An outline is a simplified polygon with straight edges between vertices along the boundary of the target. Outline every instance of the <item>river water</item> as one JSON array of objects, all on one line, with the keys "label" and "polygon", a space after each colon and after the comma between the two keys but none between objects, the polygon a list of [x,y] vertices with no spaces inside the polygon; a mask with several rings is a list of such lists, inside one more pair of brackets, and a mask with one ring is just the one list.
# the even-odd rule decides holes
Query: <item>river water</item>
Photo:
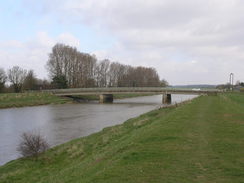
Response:
[{"label": "river water", "polygon": [[[11,160],[18,158],[20,154],[15,150],[20,141],[20,137],[23,132],[30,132],[39,133],[45,137],[50,145],[53,146],[60,144],[75,138],[85,136],[101,130],[106,127],[122,123],[128,119],[135,117],[152,110],[162,105],[162,95],[158,95],[154,96],[149,96],[115,100],[113,104],[98,104],[97,102],[73,104],[51,105],[5,109],[0,110],[0,166]],[[181,102],[196,97],[195,95],[172,95],[172,103]]]}]

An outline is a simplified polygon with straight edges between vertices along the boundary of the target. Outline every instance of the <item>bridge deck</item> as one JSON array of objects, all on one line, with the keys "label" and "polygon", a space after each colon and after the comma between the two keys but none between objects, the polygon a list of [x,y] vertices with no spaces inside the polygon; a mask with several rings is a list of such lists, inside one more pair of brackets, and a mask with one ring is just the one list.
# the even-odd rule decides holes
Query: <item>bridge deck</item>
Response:
[{"label": "bridge deck", "polygon": [[214,94],[214,95],[222,91],[214,89],[208,90],[204,90],[184,89],[167,88],[155,87],[121,87],[117,88],[113,87],[109,87],[107,88],[80,88],[64,89],[46,90],[47,92],[51,92],[56,95],[58,96],[62,96],[81,95],[91,95],[110,94],[128,94],[132,93],[149,94],[161,94],[165,93],[174,94],[207,94],[209,95]]}]

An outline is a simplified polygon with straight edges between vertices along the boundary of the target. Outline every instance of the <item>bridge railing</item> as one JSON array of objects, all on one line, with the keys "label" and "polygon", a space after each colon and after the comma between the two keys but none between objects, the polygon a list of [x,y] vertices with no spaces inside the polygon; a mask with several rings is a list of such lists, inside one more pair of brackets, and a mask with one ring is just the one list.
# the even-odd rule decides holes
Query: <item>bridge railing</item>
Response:
[{"label": "bridge railing", "polygon": [[60,89],[46,90],[46,92],[51,92],[54,94],[67,94],[74,93],[72,94],[80,93],[87,94],[91,93],[92,94],[111,93],[123,93],[123,92],[127,93],[131,92],[131,93],[135,92],[134,93],[138,92],[139,93],[143,92],[144,93],[194,93],[199,94],[216,93],[222,92],[221,90],[213,89],[205,89],[197,90],[197,91],[193,89],[171,88],[153,87],[152,87],[109,87],[105,88],[76,88],[64,89]]}]

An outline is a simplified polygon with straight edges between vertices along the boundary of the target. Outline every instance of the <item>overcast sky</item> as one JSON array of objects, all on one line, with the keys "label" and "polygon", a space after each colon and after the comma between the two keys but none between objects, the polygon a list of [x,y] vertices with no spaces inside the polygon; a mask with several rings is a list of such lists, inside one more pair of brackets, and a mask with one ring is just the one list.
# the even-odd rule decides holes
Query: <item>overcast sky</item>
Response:
[{"label": "overcast sky", "polygon": [[226,83],[232,71],[235,75],[235,80],[244,81],[244,0],[238,0],[40,0],[36,1],[30,0],[1,0],[0,5],[0,66],[7,70],[16,64],[26,69],[33,69],[39,78],[48,78],[45,66],[52,47],[58,42],[77,47],[79,51],[94,54],[100,59],[107,58],[111,60],[135,66],[147,66],[156,68],[161,78],[165,78],[171,84],[215,84]]}]

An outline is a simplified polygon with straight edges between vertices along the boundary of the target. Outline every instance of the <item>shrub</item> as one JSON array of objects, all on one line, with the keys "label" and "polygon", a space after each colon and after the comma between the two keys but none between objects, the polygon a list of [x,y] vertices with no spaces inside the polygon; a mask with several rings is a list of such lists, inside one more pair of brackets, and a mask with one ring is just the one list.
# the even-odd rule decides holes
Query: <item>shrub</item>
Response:
[{"label": "shrub", "polygon": [[39,155],[39,154],[44,152],[49,148],[49,144],[46,141],[40,134],[36,134],[28,132],[28,133],[26,132],[21,135],[21,140],[17,148],[17,151],[24,157],[34,157],[37,159]]}]

